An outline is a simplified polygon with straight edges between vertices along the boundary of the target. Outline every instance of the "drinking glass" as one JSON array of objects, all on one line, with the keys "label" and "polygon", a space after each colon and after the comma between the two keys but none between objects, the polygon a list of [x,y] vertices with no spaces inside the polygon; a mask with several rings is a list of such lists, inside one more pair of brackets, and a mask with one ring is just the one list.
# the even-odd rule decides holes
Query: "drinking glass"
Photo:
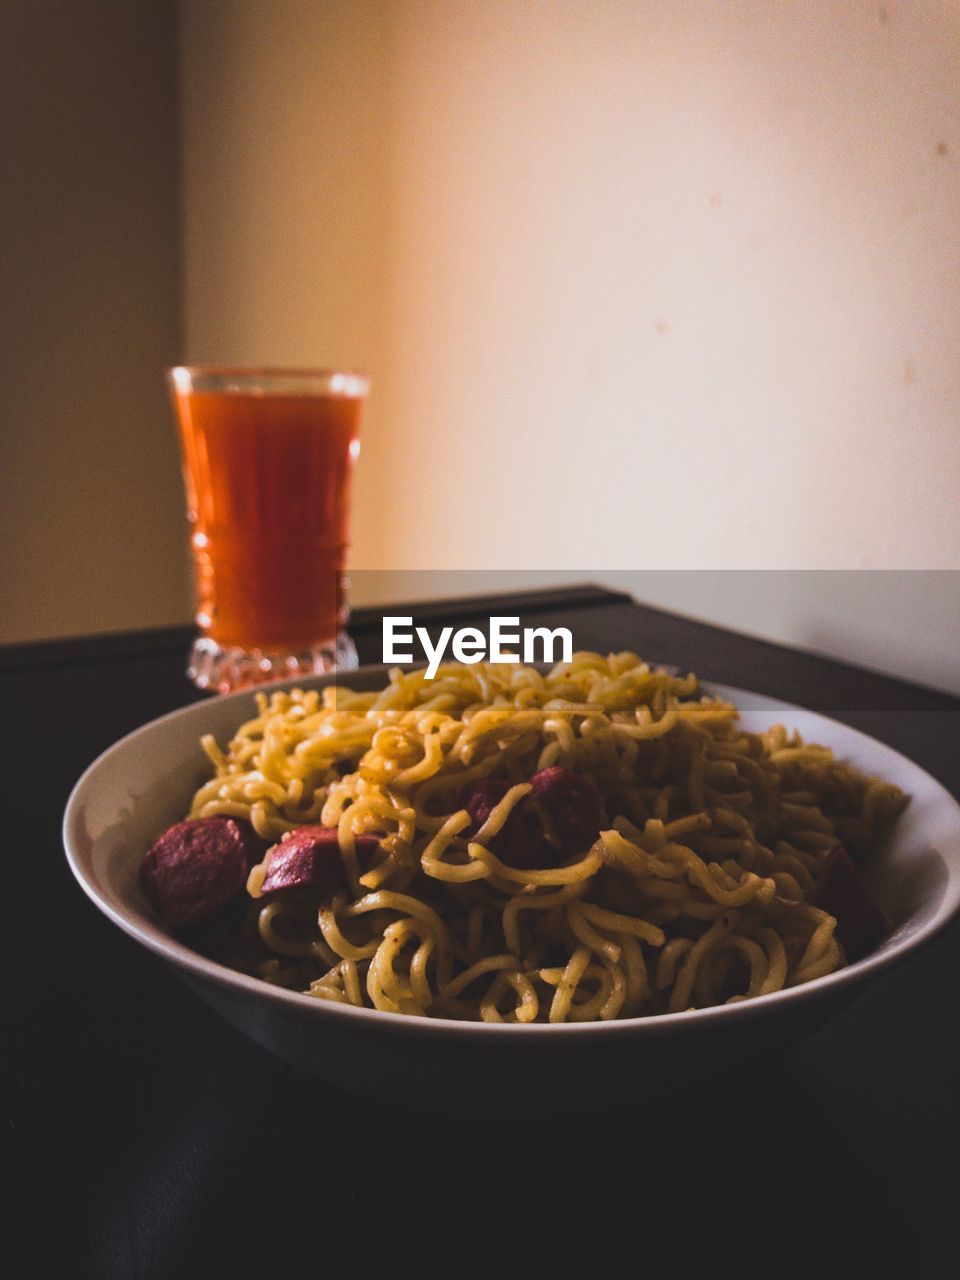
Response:
[{"label": "drinking glass", "polygon": [[356,650],[345,630],[348,615],[346,567],[351,474],[360,449],[358,429],[370,382],[360,373],[328,371],[176,367],[167,371],[181,442],[195,575],[199,636],[193,646],[187,674],[199,687],[224,691],[306,673],[323,673],[357,666]]}]

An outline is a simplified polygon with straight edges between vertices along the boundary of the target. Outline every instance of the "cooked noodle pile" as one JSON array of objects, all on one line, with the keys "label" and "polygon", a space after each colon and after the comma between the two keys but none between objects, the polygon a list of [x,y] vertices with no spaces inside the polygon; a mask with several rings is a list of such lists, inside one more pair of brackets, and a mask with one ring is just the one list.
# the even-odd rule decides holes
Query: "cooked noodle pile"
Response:
[{"label": "cooked noodle pile", "polygon": [[[259,977],[325,999],[400,1013],[501,1022],[585,1021],[677,1012],[763,995],[825,975],[846,963],[833,916],[811,904],[820,869],[839,839],[856,855],[869,850],[907,801],[896,787],[865,775],[779,726],[757,735],[740,728],[732,703],[700,695],[696,679],[652,670],[634,654],[580,654],[546,674],[518,665],[444,665],[432,682],[420,672],[394,671],[382,692],[356,692],[343,688],[256,696],[260,714],[240,728],[225,754],[210,737],[203,741],[217,774],[196,793],[190,815],[246,817],[270,843],[304,823],[337,827],[343,870],[339,889],[297,889],[258,899],[267,860],[252,870],[244,917],[211,929],[207,947],[222,961]],[[530,871],[506,864],[491,847],[538,771],[558,764],[588,777],[603,796],[608,821],[597,842],[551,868]],[[466,783],[491,776],[512,784],[477,831],[459,798]],[[353,838],[364,831],[383,835],[376,857],[364,867]]]}]

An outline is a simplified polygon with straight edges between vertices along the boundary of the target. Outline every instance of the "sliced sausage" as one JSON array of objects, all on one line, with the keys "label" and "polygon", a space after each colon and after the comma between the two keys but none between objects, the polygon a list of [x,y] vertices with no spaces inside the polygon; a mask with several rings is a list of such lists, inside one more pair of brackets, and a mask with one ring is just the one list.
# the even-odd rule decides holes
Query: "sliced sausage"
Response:
[{"label": "sliced sausage", "polygon": [[486,777],[474,780],[466,786],[461,794],[460,802],[470,815],[476,831],[484,824],[497,804],[503,799],[512,784],[501,778]]},{"label": "sliced sausage", "polygon": [[[266,895],[285,889],[305,887],[314,888],[331,887],[344,881],[344,869],[340,854],[338,828],[307,824],[288,833],[269,852],[267,870],[260,893]],[[379,846],[380,836],[374,833],[364,833],[353,836],[358,855],[372,855]]]},{"label": "sliced sausage", "polygon": [[148,850],[141,865],[141,881],[147,895],[163,919],[172,926],[202,924],[210,919],[243,891],[249,870],[258,857],[257,840],[252,828],[246,822],[229,817],[212,816],[179,822],[168,829]]},{"label": "sliced sausage", "polygon": [[548,810],[560,839],[563,854],[568,857],[580,853],[585,853],[596,840],[606,820],[603,798],[591,780],[562,766],[555,766],[539,771],[531,780],[532,789],[529,798],[542,804]]},{"label": "sliced sausage", "polygon": [[[556,863],[556,852],[544,838],[542,829],[534,814],[524,809],[524,800],[514,807],[504,827],[489,841],[490,850],[506,864],[521,869],[543,869]],[[476,780],[466,785],[459,800],[474,821],[471,830],[474,835],[484,824],[493,810],[510,789],[511,783],[503,779],[490,777]]]},{"label": "sliced sausage", "polygon": [[[537,772],[531,780],[531,792],[515,806],[503,828],[490,842],[492,852],[508,865],[520,869],[545,869],[556,866],[575,855],[585,853],[597,838],[605,820],[603,798],[590,780],[559,765]],[[477,831],[510,788],[510,783],[500,778],[484,778],[467,784],[459,799],[473,820],[473,832]],[[545,809],[560,843],[556,846],[547,837],[537,812],[538,804]]]},{"label": "sliced sausage", "polygon": [[855,960],[864,955],[888,933],[890,926],[884,914],[867,893],[858,870],[842,846],[838,845],[828,856],[813,898],[814,904],[835,917],[837,921],[836,932],[845,949],[848,960]]}]

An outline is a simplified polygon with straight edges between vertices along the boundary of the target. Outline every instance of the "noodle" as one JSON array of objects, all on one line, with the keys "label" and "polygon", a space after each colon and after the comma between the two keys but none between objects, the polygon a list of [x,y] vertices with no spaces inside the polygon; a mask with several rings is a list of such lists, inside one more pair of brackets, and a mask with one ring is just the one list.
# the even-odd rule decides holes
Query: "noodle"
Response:
[{"label": "noodle", "polygon": [[[672,1013],[766,995],[828,974],[847,963],[833,916],[812,903],[829,853],[841,840],[859,856],[875,846],[908,801],[905,795],[778,725],[760,734],[744,731],[731,703],[701,694],[696,679],[651,669],[635,655],[579,653],[546,673],[517,664],[442,665],[432,681],[421,671],[392,671],[385,689],[362,693],[342,687],[255,695],[258,711],[223,750],[209,735],[201,743],[215,773],[196,793],[189,815],[243,817],[271,844],[300,825],[335,827],[342,866],[335,889],[295,888],[262,898],[270,854],[250,872],[244,918],[209,929],[205,945],[223,963],[322,999],[405,1014],[521,1023],[578,1021]],[[559,766],[589,781],[602,798],[607,814],[596,839],[566,856],[568,832],[557,814],[531,794],[534,775]],[[556,855],[550,865],[514,866],[503,838],[521,814]],[[476,824],[460,799],[466,785],[490,779],[502,788],[484,819]],[[370,861],[368,833],[376,833],[380,845]]]}]

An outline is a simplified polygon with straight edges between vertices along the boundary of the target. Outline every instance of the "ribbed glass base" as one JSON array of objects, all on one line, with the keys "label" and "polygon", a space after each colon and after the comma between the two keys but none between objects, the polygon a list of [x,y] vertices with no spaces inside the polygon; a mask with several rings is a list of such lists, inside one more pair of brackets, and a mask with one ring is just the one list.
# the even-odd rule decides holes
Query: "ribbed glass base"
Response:
[{"label": "ribbed glass base", "polygon": [[346,632],[340,632],[334,642],[295,652],[222,646],[209,637],[200,637],[194,642],[186,674],[199,688],[224,693],[252,686],[294,678],[301,675],[329,674],[339,670],[349,670],[358,667],[358,656],[353,641]]}]

